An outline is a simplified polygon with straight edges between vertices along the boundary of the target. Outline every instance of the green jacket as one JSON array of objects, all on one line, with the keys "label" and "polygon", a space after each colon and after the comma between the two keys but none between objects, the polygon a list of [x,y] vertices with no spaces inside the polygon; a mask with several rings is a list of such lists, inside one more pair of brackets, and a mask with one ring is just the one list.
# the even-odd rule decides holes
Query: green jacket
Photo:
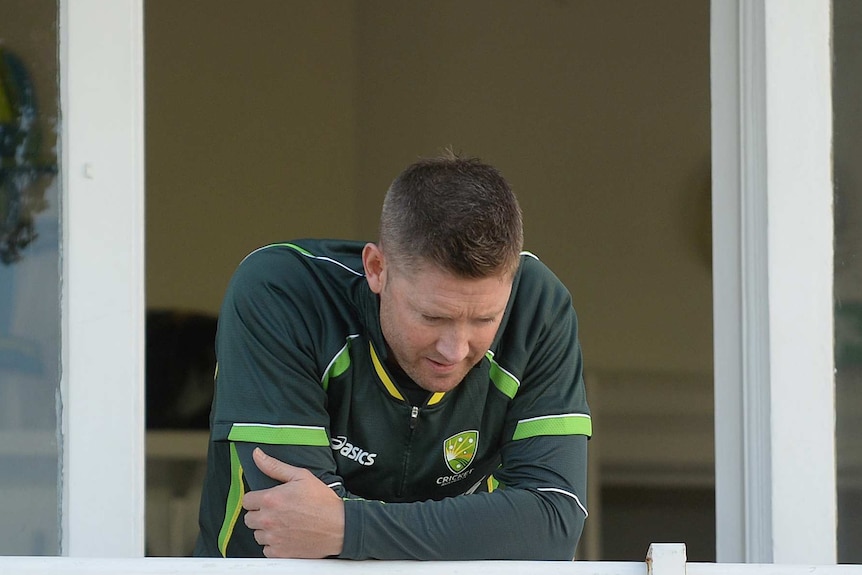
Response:
[{"label": "green jacket", "polygon": [[586,516],[586,446],[591,424],[582,377],[582,362],[575,314],[568,291],[538,258],[524,253],[502,323],[487,356],[450,392],[432,394],[415,406],[409,401],[411,385],[386,369],[387,348],[380,330],[377,298],[363,276],[360,241],[306,240],[264,247],[247,256],[233,276],[221,310],[216,345],[218,363],[207,472],[200,510],[200,534],[195,555],[261,557],[263,552],[242,520],[241,494],[276,484],[255,467],[250,454],[256,445],[278,459],[310,470],[346,500],[343,559],[572,559]]}]

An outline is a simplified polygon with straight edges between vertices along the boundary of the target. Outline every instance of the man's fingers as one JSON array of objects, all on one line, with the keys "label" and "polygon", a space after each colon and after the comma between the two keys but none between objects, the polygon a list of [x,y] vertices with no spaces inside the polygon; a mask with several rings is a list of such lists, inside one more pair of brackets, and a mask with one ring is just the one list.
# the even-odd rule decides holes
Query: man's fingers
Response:
[{"label": "man's fingers", "polygon": [[267,489],[247,492],[243,497],[241,506],[248,511],[255,511],[266,508],[271,508],[280,501],[284,501],[284,495],[281,488],[287,483],[314,476],[306,469],[292,466],[266,454],[259,448],[255,448],[253,452],[253,459],[258,468],[269,477],[282,483],[282,485]]},{"label": "man's fingers", "polygon": [[258,468],[266,475],[271,478],[285,483],[299,478],[301,469],[294,467],[266,454],[259,447],[254,449],[253,454],[254,461]]},{"label": "man's fingers", "polygon": [[244,521],[247,527],[251,529],[256,529],[259,527],[257,523],[256,518],[257,509],[251,509],[248,505],[247,499],[245,496],[242,501],[243,508],[246,510]]},{"label": "man's fingers", "polygon": [[344,505],[342,499],[308,470],[286,464],[256,448],[253,452],[254,462],[264,474],[283,483],[268,489],[248,492],[243,496],[242,505],[247,511],[244,518],[246,526],[253,531],[255,541],[262,546],[264,555],[270,557],[312,558],[340,554],[343,548],[344,518]]},{"label": "man's fingers", "polygon": [[247,512],[245,521],[248,526],[249,519],[248,516],[250,512],[256,511],[260,509],[260,503],[257,499],[259,498],[258,492],[248,492],[243,496],[242,501],[242,506]]},{"label": "man's fingers", "polygon": [[259,545],[264,546],[266,545],[264,534],[264,532],[260,530],[254,530],[253,535],[255,540]]}]

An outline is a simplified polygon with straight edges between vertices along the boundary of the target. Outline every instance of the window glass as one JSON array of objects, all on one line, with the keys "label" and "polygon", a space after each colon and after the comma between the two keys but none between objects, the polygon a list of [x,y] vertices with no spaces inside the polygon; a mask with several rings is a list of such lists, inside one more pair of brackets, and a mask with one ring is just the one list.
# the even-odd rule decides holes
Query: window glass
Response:
[{"label": "window glass", "polygon": [[862,65],[862,4],[854,0],[833,0],[833,79],[835,214],[835,297],[836,431],[838,499],[838,561],[842,563],[862,563],[862,470],[862,187],[862,164],[859,160],[862,149],[862,75],[858,74]]},{"label": "window glass", "polygon": [[3,0],[0,4],[0,492],[3,498],[3,510],[0,514],[0,555],[58,555],[60,547],[60,454],[59,414],[60,338],[60,215],[57,161],[59,104],[58,87],[58,6],[56,0]]}]

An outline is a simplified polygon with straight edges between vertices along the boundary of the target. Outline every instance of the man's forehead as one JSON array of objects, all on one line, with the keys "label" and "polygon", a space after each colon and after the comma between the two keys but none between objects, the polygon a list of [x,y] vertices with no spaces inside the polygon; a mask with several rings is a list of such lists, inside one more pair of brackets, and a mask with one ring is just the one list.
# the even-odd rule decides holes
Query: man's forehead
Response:
[{"label": "man's forehead", "polygon": [[520,258],[511,265],[502,265],[498,268],[478,276],[464,275],[440,262],[428,257],[417,255],[411,255],[398,250],[389,249],[384,250],[382,244],[378,247],[385,260],[385,265],[390,274],[397,274],[411,276],[426,273],[448,275],[455,278],[471,280],[490,278],[494,277],[504,281],[512,282],[518,270]]},{"label": "man's forehead", "polygon": [[512,281],[508,277],[462,278],[447,272],[431,272],[427,270],[401,279],[399,289],[404,297],[416,307],[458,310],[469,309],[472,315],[492,316],[504,311],[509,298]]}]

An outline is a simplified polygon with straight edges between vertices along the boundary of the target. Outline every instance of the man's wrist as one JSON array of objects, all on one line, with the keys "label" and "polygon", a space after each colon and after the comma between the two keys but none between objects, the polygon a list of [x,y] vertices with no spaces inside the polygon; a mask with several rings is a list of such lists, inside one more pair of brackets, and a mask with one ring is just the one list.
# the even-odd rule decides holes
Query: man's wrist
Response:
[{"label": "man's wrist", "polygon": [[343,551],[345,536],[346,526],[345,515],[345,507],[344,500],[339,498],[340,518],[340,526],[333,530],[333,543],[332,547],[333,553],[329,554],[335,556],[340,556]]},{"label": "man's wrist", "polygon": [[344,498],[342,502],[344,511],[344,524],[342,532],[342,548],[338,556],[345,559],[365,559],[361,556],[362,522],[362,500]]}]

